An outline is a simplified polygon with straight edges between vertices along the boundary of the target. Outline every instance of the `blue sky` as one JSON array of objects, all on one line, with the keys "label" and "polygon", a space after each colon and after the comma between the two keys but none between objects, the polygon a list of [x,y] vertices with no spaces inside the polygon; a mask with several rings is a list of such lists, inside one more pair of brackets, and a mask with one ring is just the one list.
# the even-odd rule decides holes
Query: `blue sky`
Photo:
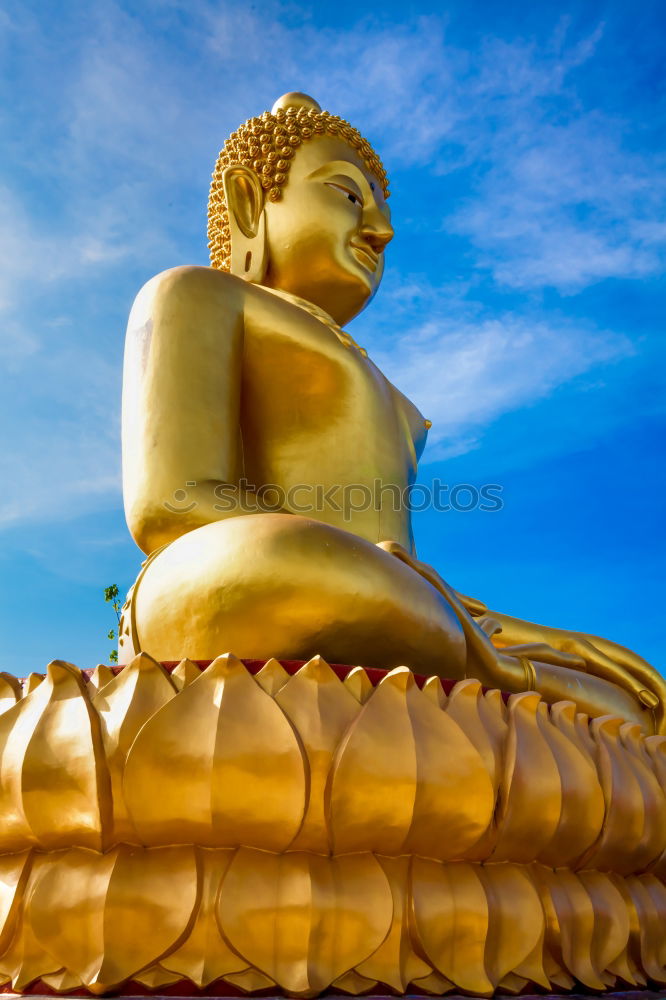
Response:
[{"label": "blue sky", "polygon": [[472,2],[381,5],[381,14],[349,2],[317,5],[163,0],[87,3],[7,2],[0,8],[0,251],[0,349],[3,371],[3,489],[0,499],[1,618],[0,668],[24,675],[59,657],[86,668],[106,659],[111,618],[102,589],[113,581],[126,590],[138,570],[140,555],[125,529],[120,488],[119,412],[124,328],[133,296],[152,274],[180,263],[207,264],[205,213],[210,172],[221,143],[239,122],[267,108],[286,90],[304,90],[357,126],[381,153],[390,176],[395,229],[383,288],[350,331],[433,422],[420,480],[502,485],[504,506],[500,512],[424,512],[414,519],[418,549],[452,585],[512,615],[613,637],[663,668],[664,251],[666,244],[664,23],[661,3]]}]

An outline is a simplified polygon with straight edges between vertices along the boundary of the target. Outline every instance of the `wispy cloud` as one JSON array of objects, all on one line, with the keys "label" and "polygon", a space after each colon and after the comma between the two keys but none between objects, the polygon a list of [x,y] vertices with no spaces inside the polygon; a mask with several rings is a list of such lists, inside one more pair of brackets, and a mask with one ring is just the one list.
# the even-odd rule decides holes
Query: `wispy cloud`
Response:
[{"label": "wispy cloud", "polygon": [[21,522],[52,521],[71,518],[94,507],[103,508],[117,504],[120,496],[119,411],[120,382],[117,359],[107,360],[95,348],[71,343],[71,334],[64,338],[62,327],[52,328],[54,342],[49,351],[36,347],[29,360],[30,392],[25,392],[25,382],[10,370],[5,380],[3,397],[0,403],[0,419],[11,431],[6,437],[0,457],[0,527],[7,527]]},{"label": "wispy cloud", "polygon": [[118,231],[124,216],[124,208],[100,201],[95,214],[94,225],[74,219],[59,223],[49,216],[39,216],[27,206],[25,197],[6,184],[0,186],[0,257],[3,263],[0,279],[0,312],[18,313],[25,304],[33,299],[36,290],[52,286],[57,282],[78,278],[86,271],[98,267],[113,265],[133,257],[147,246],[140,233],[134,245],[120,238]]},{"label": "wispy cloud", "polygon": [[[536,316],[504,311],[491,317],[459,299],[452,304],[446,288],[430,287],[423,283],[416,289],[406,286],[403,295],[397,283],[392,300],[383,306],[384,329],[398,330],[387,345],[386,340],[370,343],[373,359],[401,390],[412,399],[433,423],[424,460],[433,461],[477,448],[485,427],[501,416],[535,404],[572,379],[607,364],[630,357],[636,351],[633,342],[624,335],[554,316],[548,323]],[[409,321],[409,313],[421,296],[427,308],[415,310],[419,315],[430,313],[430,318],[413,325]]]},{"label": "wispy cloud", "polygon": [[[584,114],[563,125],[541,120],[535,109],[529,109],[500,128],[484,157],[488,168],[463,206],[449,216],[446,225],[451,231],[468,237],[478,252],[479,264],[490,271],[498,283],[518,288],[553,287],[569,293],[606,278],[638,278],[660,273],[666,249],[666,230],[653,220],[662,218],[666,201],[666,161],[622,149],[622,123],[602,121],[597,113]],[[504,145],[500,155],[494,155],[494,145]]]},{"label": "wispy cloud", "polygon": [[[477,263],[488,270],[499,284],[519,288],[554,287],[568,294],[606,278],[638,278],[661,272],[666,250],[666,231],[653,220],[663,219],[666,206],[666,157],[640,145],[645,141],[645,123],[589,105],[579,92],[580,69],[593,58],[604,34],[601,25],[586,39],[568,41],[565,24],[548,49],[519,41],[488,40],[477,70],[469,80],[468,114],[453,136],[475,159],[471,188],[462,205],[447,217],[444,228],[468,238],[478,253]],[[662,111],[655,105],[656,119]]]}]

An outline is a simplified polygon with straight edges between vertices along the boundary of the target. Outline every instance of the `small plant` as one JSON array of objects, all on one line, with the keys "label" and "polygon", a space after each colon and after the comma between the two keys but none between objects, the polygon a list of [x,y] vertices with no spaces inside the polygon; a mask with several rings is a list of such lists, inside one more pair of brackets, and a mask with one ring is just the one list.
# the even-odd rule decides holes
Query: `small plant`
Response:
[{"label": "small plant", "polygon": [[[116,627],[109,630],[107,638],[112,641],[118,637],[121,617],[121,605],[119,599],[119,590],[117,585],[114,584],[104,589],[105,601],[111,604],[116,616]],[[118,663],[118,652],[115,647],[109,654],[109,663]]]}]

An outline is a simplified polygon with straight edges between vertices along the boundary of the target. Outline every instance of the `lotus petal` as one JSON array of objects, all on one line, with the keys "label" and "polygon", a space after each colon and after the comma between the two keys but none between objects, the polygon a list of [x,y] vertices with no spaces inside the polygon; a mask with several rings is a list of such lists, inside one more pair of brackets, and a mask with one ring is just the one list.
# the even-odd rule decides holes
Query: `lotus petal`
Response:
[{"label": "lotus petal", "polygon": [[40,981],[57,993],[69,992],[82,986],[80,978],[67,970],[63,969],[56,973],[48,974],[42,977]]},{"label": "lotus petal", "polygon": [[45,678],[45,675],[40,673],[32,672],[23,682],[23,695],[24,697],[30,694],[42,683]]},{"label": "lotus petal", "polygon": [[160,987],[171,985],[182,980],[182,975],[169,971],[159,964],[155,964],[142,972],[133,976],[133,981],[148,987],[151,990],[158,992]]},{"label": "lotus petal", "polygon": [[479,872],[489,903],[489,920],[485,954],[485,967],[489,978],[496,987],[510,973],[516,972],[548,989],[549,985],[542,963],[543,944],[545,931],[545,919],[538,892],[524,867],[506,863],[479,865]]},{"label": "lotus petal", "polygon": [[618,967],[631,976],[631,971],[621,957],[626,954],[630,931],[630,921],[626,905],[622,896],[605,873],[590,870],[577,873],[577,877],[585,889],[592,902],[594,914],[594,930],[591,948],[593,965],[601,974],[608,969],[614,975],[623,974],[617,972]]},{"label": "lotus petal", "polygon": [[269,695],[273,696],[289,681],[290,676],[279,661],[274,658],[269,658],[256,675],[255,678],[260,687]]},{"label": "lotus petal", "polygon": [[[506,713],[500,694],[499,705],[490,692],[484,697],[480,682],[473,679],[466,679],[455,684],[444,706],[448,716],[454,720],[476,749],[483,761],[496,798],[502,772],[508,728],[505,717]],[[496,822],[493,816],[485,834],[474,847],[466,852],[466,860],[485,860],[490,856],[497,838]]]},{"label": "lotus petal", "polygon": [[455,684],[449,695],[446,705],[446,714],[455,721],[475,747],[482,758],[495,789],[498,787],[502,773],[504,756],[504,744],[506,740],[506,722],[502,728],[495,726],[490,728],[487,723],[488,712],[485,708],[492,710],[492,704],[485,706],[482,687],[479,681],[472,679],[466,679]]},{"label": "lotus petal", "polygon": [[666,789],[666,736],[661,735],[647,737],[644,741],[645,749],[651,760],[653,769],[656,775],[662,789]]},{"label": "lotus petal", "polygon": [[580,741],[586,748],[592,760],[596,763],[598,758],[597,744],[591,731],[591,721],[586,713],[576,712],[575,725]]},{"label": "lotus petal", "polygon": [[87,699],[82,674],[73,666],[58,660],[48,665],[46,681],[0,716],[0,817],[0,851],[19,851],[33,843],[47,849],[76,845],[99,849],[102,843],[102,827],[109,824],[111,801],[98,720]]},{"label": "lotus petal", "polygon": [[199,677],[202,671],[197,664],[186,658],[181,661],[171,673],[170,678],[173,685],[177,691],[181,690]]},{"label": "lotus petal", "polygon": [[103,742],[111,778],[113,806],[113,828],[105,838],[105,846],[117,843],[140,843],[139,839],[127,811],[123,796],[122,783],[126,759],[131,746],[139,730],[161,707],[176,696],[176,691],[163,667],[148,655],[139,654],[101,690],[93,696],[93,705],[100,718]]},{"label": "lotus petal", "polygon": [[[22,992],[37,979],[45,979],[48,975],[65,974],[62,964],[44,949],[36,938],[29,921],[25,918],[25,905],[19,905],[13,914],[10,908],[8,932],[14,931],[11,942],[0,958],[0,981],[11,980],[13,991]],[[23,874],[26,882],[16,902],[20,904],[29,899],[42,871],[52,862],[48,855],[35,854],[31,860],[30,866],[25,868]],[[19,890],[23,879],[19,875]],[[13,879],[10,874],[9,892]]]},{"label": "lotus petal", "polygon": [[448,700],[443,688],[442,683],[440,678],[436,676],[431,676],[426,679],[421,692],[434,703],[438,708],[443,709],[446,707]]},{"label": "lotus petal", "polygon": [[585,868],[609,869],[626,875],[634,869],[634,853],[640,845],[643,838],[645,823],[643,792],[627,752],[621,743],[620,732],[624,722],[618,718],[606,716],[592,720],[591,727],[597,750],[597,766],[606,805],[604,824],[598,841],[584,859]]},{"label": "lotus petal", "polygon": [[630,930],[627,944],[624,954],[617,960],[622,965],[624,960],[631,974],[628,982],[635,980],[640,985],[645,986],[647,981],[645,978],[641,963],[641,935],[638,912],[628,888],[626,878],[609,871],[607,877],[622,898],[628,916]]},{"label": "lotus petal", "polygon": [[420,990],[430,994],[441,995],[454,991],[456,986],[438,972],[434,971],[427,976],[414,980],[413,985]]},{"label": "lotus petal", "polygon": [[666,788],[661,786],[655,773],[652,759],[647,750],[640,726],[633,723],[624,723],[619,732],[621,741],[642,792],[644,824],[642,839],[633,852],[633,871],[640,871],[659,858],[666,849]]},{"label": "lotus petal", "polygon": [[377,861],[370,853],[331,858],[298,852],[276,854],[241,848],[234,857],[223,881],[218,904],[218,917],[225,936],[235,950],[284,990],[300,995],[313,996],[362,962],[377,949],[388,932],[391,922],[392,898],[387,879]]},{"label": "lotus petal", "polygon": [[459,989],[483,995],[490,995],[494,987],[485,969],[485,943],[488,931],[489,912],[487,897],[478,873],[478,866],[465,863],[441,863],[414,857],[412,868],[412,890],[414,929],[419,945],[418,949],[439,972]]},{"label": "lotus petal", "polygon": [[308,760],[310,779],[310,791],[303,825],[290,846],[291,850],[308,850],[328,854],[330,847],[325,810],[325,790],[335,752],[344,734],[360,711],[359,705],[324,659],[317,656],[304,665],[275,695],[275,700],[293,725],[300,738]]},{"label": "lotus petal", "polygon": [[462,859],[490,827],[494,809],[494,792],[491,780],[482,757],[454,719],[438,707],[412,682],[406,689],[406,702],[415,744],[417,781],[412,824],[401,850],[413,854],[444,860]]},{"label": "lotus petal", "polygon": [[549,922],[546,941],[553,946],[556,956],[561,955],[564,967],[577,979],[592,989],[603,989],[606,984],[601,974],[603,970],[595,967],[592,946],[595,929],[595,915],[592,901],[576,874],[563,868],[555,872],[542,866],[534,866],[532,870],[536,877],[542,894],[548,896],[556,916],[555,922]]},{"label": "lotus petal", "polygon": [[230,849],[224,850],[198,849],[202,867],[200,903],[195,922],[190,934],[180,947],[162,960],[165,969],[177,973],[180,978],[186,977],[201,989],[219,978],[246,970],[249,963],[232,950],[221,935],[216,916],[216,904],[221,884],[235,852]]},{"label": "lotus petal", "polygon": [[95,994],[102,993],[125,981],[172,949],[187,930],[198,894],[198,880],[195,850],[191,847],[141,848],[122,845],[103,855],[77,848],[52,856],[42,870],[28,903],[28,916],[33,932],[43,948],[56,958],[56,968],[65,968],[75,975]]},{"label": "lotus petal", "polygon": [[379,857],[378,860],[388,880],[393,897],[393,916],[388,934],[377,950],[354,970],[370,981],[374,980],[390,986],[399,993],[404,993],[410,982],[427,977],[433,972],[432,968],[415,953],[410,937],[409,929],[409,913],[411,902],[409,891],[410,858],[405,856],[398,858]]},{"label": "lotus petal", "polygon": [[25,887],[31,868],[30,861],[32,852],[26,851],[18,854],[0,856],[0,956],[5,953],[11,941],[15,931],[23,899]]},{"label": "lotus petal", "polygon": [[561,702],[557,709],[560,726],[553,724],[548,706],[542,702],[537,708],[537,723],[557,765],[561,784],[562,803],[559,821],[551,839],[540,852],[538,860],[547,866],[558,867],[569,865],[584,854],[596,840],[603,826],[605,807],[603,793],[594,764],[585,750],[580,744],[575,729],[575,704]]},{"label": "lotus petal", "polygon": [[648,880],[655,878],[649,875],[639,877],[629,876],[624,881],[637,918],[636,922],[638,929],[637,937],[640,949],[640,963],[649,978],[660,984],[666,983],[666,957],[664,943],[664,921],[666,914],[663,904],[660,905],[655,893],[648,888]]},{"label": "lotus petal", "polygon": [[5,672],[0,672],[0,714],[13,707],[22,696],[22,688],[19,679],[13,675]]},{"label": "lotus petal", "polygon": [[400,852],[412,823],[417,783],[416,747],[406,701],[407,688],[415,683],[413,674],[405,668],[397,668],[385,676],[375,688],[348,731],[339,749],[333,768],[328,806],[335,854],[370,850],[381,854],[394,855]]},{"label": "lotus petal", "polygon": [[237,987],[246,993],[251,993],[275,987],[275,982],[261,972],[255,969],[250,968],[239,973],[228,974],[225,978],[225,981]]},{"label": "lotus petal", "polygon": [[373,692],[374,688],[366,671],[362,667],[358,666],[352,669],[347,675],[343,682],[346,688],[360,704],[364,704]]},{"label": "lotus petal", "polygon": [[496,760],[501,760],[504,745],[508,737],[508,713],[501,692],[494,688],[485,692],[478,702],[479,715],[490,737],[491,745],[494,749]]},{"label": "lotus petal", "polygon": [[371,989],[377,985],[376,981],[367,978],[352,970],[340,977],[332,984],[332,988],[346,992],[355,995],[366,993]]},{"label": "lotus petal", "polygon": [[301,824],[305,808],[306,774],[302,753],[295,732],[276,702],[263,691],[240,662],[230,655],[217,658],[200,676],[164,706],[142,727],[131,748],[125,769],[124,792],[129,814],[144,844],[192,843],[216,848],[250,844],[269,850],[279,850],[289,846]]},{"label": "lotus petal", "polygon": [[499,806],[497,818],[498,832],[497,842],[492,855],[494,861],[506,860],[527,863],[536,859],[551,841],[558,827],[562,806],[562,786],[557,763],[537,721],[540,697],[537,693],[527,692],[511,696],[509,703],[509,731],[500,789]]},{"label": "lotus petal", "polygon": [[[645,874],[638,877],[650,896],[654,905],[658,920],[663,928],[666,924],[666,886],[658,879],[650,874]],[[666,935],[662,934],[657,949],[657,960],[661,967],[666,967]]]},{"label": "lotus petal", "polygon": [[511,995],[518,995],[525,992],[525,988],[529,985],[529,980],[517,975],[513,973],[507,973],[502,979],[498,985],[502,992]]},{"label": "lotus petal", "polygon": [[90,698],[94,697],[94,693],[100,690],[114,679],[115,675],[113,671],[109,666],[102,664],[98,664],[93,670],[88,680],[87,691]]}]

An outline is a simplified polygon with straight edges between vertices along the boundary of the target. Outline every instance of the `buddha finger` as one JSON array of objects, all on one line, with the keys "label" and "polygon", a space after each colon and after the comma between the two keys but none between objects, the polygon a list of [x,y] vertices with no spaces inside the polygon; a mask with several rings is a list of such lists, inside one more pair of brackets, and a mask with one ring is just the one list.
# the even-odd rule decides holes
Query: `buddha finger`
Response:
[{"label": "buddha finger", "polygon": [[585,658],[581,655],[556,649],[546,643],[525,643],[502,647],[502,653],[519,657],[528,657],[549,664],[567,667],[571,669],[587,672],[587,664]]}]

